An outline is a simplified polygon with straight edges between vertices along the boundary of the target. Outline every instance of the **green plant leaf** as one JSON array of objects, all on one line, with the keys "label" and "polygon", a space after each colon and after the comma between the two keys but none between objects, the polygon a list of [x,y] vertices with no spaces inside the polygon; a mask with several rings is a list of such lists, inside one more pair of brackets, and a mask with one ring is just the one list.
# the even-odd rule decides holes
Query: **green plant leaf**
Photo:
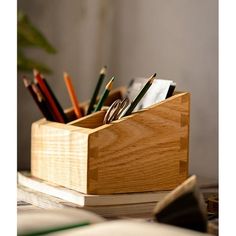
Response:
[{"label": "green plant leaf", "polygon": [[26,15],[21,11],[18,12],[17,32],[18,37],[17,39],[18,43],[18,47],[22,48],[25,47],[37,47],[42,49],[51,54],[56,53],[56,50],[43,35],[30,21]]},{"label": "green plant leaf", "polygon": [[50,68],[44,64],[32,59],[26,58],[23,54],[22,52],[18,52],[17,59],[17,68],[19,71],[32,72],[32,71],[34,68],[46,74],[51,74],[52,72]]}]

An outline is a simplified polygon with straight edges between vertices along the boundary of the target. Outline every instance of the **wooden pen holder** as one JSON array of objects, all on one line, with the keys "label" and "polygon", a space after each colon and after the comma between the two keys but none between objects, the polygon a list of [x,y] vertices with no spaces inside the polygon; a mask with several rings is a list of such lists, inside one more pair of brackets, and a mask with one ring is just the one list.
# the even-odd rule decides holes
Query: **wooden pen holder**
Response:
[{"label": "wooden pen holder", "polygon": [[[161,102],[150,107],[131,114],[109,124],[103,124],[103,119],[106,111],[100,111],[71,122],[67,124],[47,121],[42,119],[32,124],[31,157],[31,169],[32,175],[47,181],[87,194],[107,194],[137,192],[155,191],[160,190],[171,190],[184,181],[188,176],[189,135],[190,109],[190,94],[186,92],[176,92],[173,96]],[[116,95],[110,101],[117,99]]]}]

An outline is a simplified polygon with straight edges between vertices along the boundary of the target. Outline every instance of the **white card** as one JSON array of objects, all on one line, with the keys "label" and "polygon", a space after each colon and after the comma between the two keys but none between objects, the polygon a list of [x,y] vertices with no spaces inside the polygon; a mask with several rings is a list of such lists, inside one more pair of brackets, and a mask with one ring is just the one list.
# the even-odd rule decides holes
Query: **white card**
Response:
[{"label": "white card", "polygon": [[[150,87],[144,96],[134,109],[134,111],[137,111],[143,108],[146,108],[156,103],[163,101],[166,97],[171,84],[173,84],[173,80],[169,80],[155,79]],[[136,78],[131,81],[130,87],[129,85],[127,94],[130,101],[131,102],[132,102],[142,89],[144,87],[148,80],[148,78]]]}]

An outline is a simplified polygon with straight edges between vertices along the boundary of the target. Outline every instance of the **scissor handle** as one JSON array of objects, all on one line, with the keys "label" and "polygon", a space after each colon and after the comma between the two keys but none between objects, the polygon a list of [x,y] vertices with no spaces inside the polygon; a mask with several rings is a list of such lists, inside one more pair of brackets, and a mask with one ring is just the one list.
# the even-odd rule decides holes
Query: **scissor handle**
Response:
[{"label": "scissor handle", "polygon": [[103,123],[106,124],[111,122],[116,117],[118,112],[119,112],[119,108],[121,101],[122,100],[118,99],[114,101],[107,111],[105,115]]},{"label": "scissor handle", "polygon": [[123,99],[120,104],[119,110],[116,116],[116,120],[119,119],[119,118],[121,114],[126,108],[129,104],[129,100],[127,97]]},{"label": "scissor handle", "polygon": [[123,111],[128,105],[129,104],[129,100],[126,98],[122,100],[120,99],[115,100],[109,108],[106,113],[104,119],[103,123],[106,124],[107,124],[113,121],[113,120],[117,120],[118,119],[120,115]]}]

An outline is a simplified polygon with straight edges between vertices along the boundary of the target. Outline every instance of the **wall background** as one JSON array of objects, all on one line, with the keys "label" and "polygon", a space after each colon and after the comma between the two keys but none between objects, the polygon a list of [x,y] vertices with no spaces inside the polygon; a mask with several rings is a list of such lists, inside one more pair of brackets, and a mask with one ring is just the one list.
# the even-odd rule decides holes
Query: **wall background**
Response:
[{"label": "wall background", "polygon": [[[57,55],[50,55],[35,49],[28,50],[27,54],[31,57],[37,58],[43,61],[53,69],[54,74],[47,77],[56,94],[64,108],[69,107],[70,103],[63,79],[63,72],[66,71],[72,76],[76,91],[80,101],[89,99],[95,86],[100,68],[104,65],[108,65],[108,76],[115,74],[117,79],[114,86],[127,85],[130,79],[137,76],[148,76],[155,71],[160,78],[169,79],[176,81],[178,90],[191,92],[190,164],[190,172],[207,177],[218,178],[218,172],[218,1],[214,0],[114,0],[18,0],[18,8],[24,10],[32,21],[58,50]],[[19,74],[17,83],[18,93],[18,169],[30,169],[30,124],[41,117],[33,101],[24,87]]]}]

